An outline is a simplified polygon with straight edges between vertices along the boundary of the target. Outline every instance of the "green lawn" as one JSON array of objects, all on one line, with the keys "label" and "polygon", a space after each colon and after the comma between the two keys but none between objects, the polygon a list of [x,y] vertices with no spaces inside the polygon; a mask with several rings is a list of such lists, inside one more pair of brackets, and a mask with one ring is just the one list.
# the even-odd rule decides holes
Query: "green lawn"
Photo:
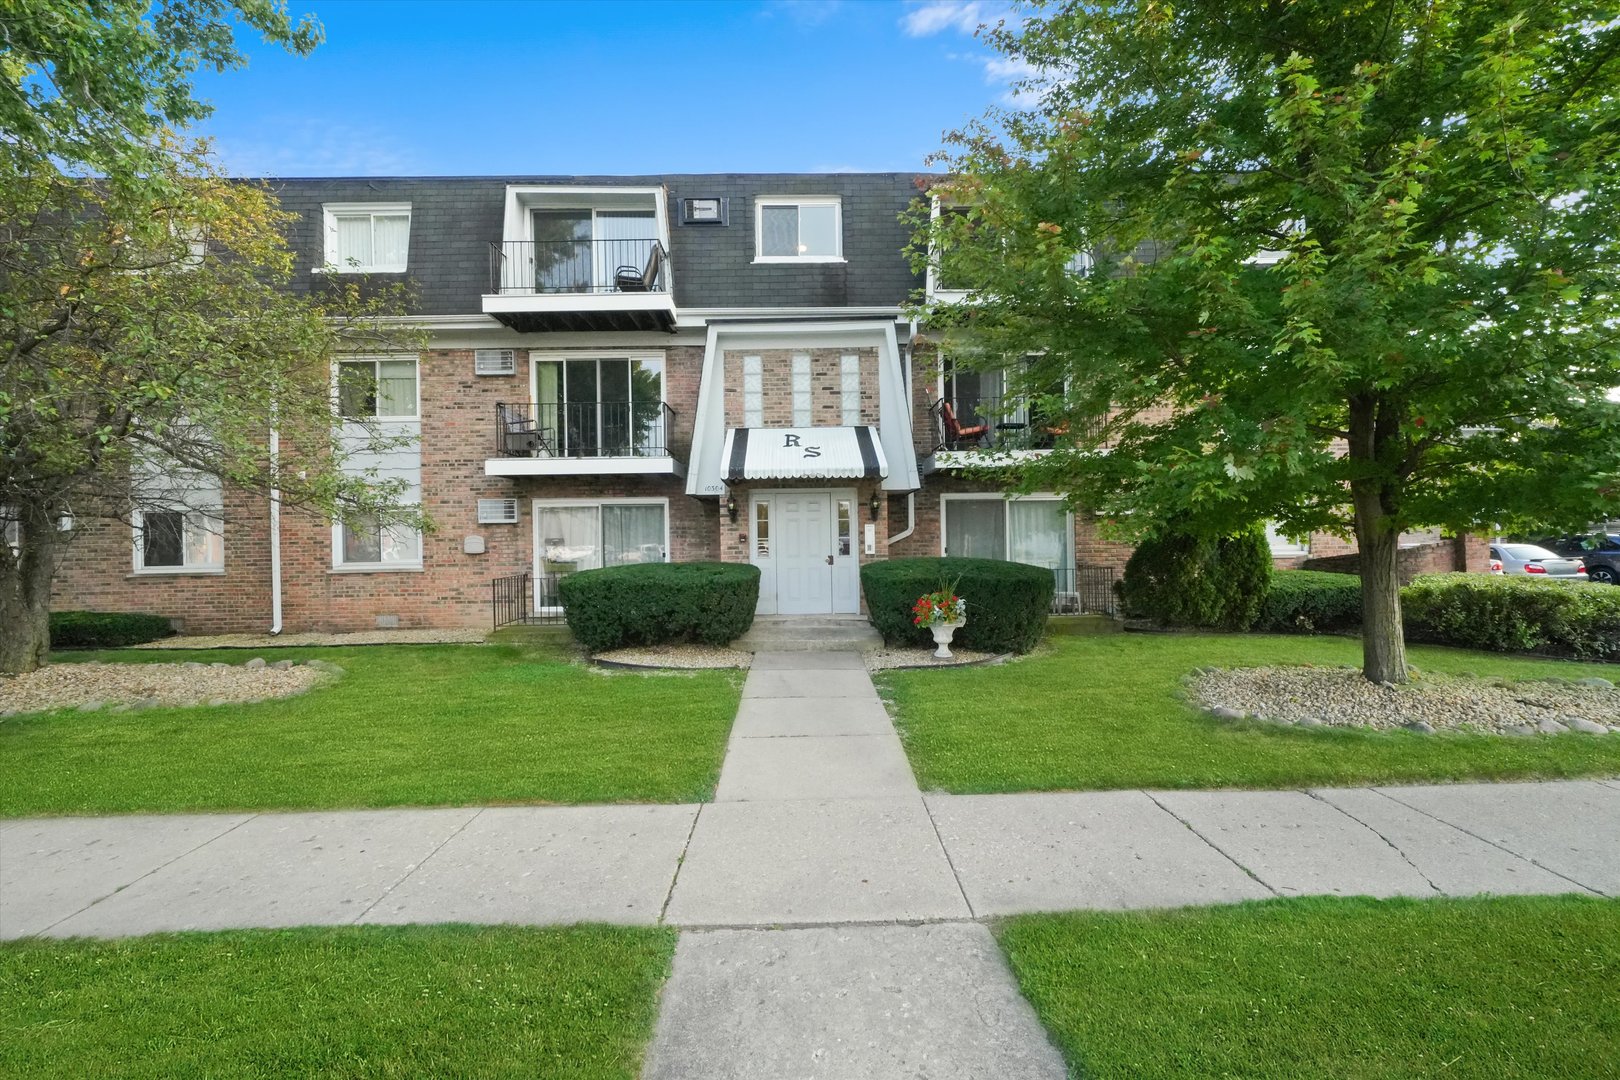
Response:
[{"label": "green lawn", "polygon": [[1018,980],[1070,1064],[1071,1076],[1101,1080],[1153,1077],[1340,1078],[1403,1080],[1415,1077],[1491,1080],[1620,1076],[1620,1016],[1614,1007],[1620,974],[1620,901],[1562,897],[1405,901],[1327,898],[1268,901],[1227,908],[1124,914],[1074,914],[1021,917],[1002,925],[999,935]]},{"label": "green lawn", "polygon": [[[1367,732],[1221,724],[1191,708],[1182,698],[1182,676],[1197,666],[1360,663],[1360,642],[1336,637],[1117,634],[1093,637],[1053,637],[1040,653],[1003,666],[891,672],[879,677],[923,789],[965,793],[1071,789],[1269,787],[1620,774],[1620,737],[1575,735],[1529,738]],[[1523,678],[1598,674],[1620,681],[1620,667],[1515,658],[1450,649],[1414,647],[1409,660],[1421,669]]]},{"label": "green lawn", "polygon": [[117,941],[30,941],[0,945],[0,1075],[15,1077],[280,1078],[540,1077],[562,1080],[631,1080],[637,1075],[675,943],[673,931],[585,926],[562,929],[441,927],[333,928],[150,936]]},{"label": "green lawn", "polygon": [[[740,694],[741,672],[659,674],[607,673],[570,661],[562,654],[508,645],[277,649],[270,658],[324,658],[348,669],[342,680],[304,695],[259,705],[89,713],[63,712],[9,718],[0,723],[0,816],[554,802],[693,801],[711,797]],[[132,650],[64,657],[145,662],[196,660],[244,663],[255,654],[239,650],[196,652]]]}]

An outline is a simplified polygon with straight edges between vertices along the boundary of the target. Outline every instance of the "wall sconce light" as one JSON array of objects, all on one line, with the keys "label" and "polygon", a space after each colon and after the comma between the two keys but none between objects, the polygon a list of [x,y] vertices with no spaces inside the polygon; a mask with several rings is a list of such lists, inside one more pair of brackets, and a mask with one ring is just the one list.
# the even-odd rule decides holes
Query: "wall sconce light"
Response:
[{"label": "wall sconce light", "polygon": [[734,494],[728,491],[725,507],[730,523],[736,523],[738,519],[738,506]]},{"label": "wall sconce light", "polygon": [[881,501],[878,493],[874,491],[869,504],[869,509],[871,517],[875,521],[880,513],[881,507]]}]

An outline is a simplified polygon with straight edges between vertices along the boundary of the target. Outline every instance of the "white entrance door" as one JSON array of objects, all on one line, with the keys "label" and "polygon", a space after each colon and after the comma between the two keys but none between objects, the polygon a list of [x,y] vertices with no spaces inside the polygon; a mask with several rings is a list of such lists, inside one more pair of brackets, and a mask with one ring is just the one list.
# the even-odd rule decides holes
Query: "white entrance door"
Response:
[{"label": "white entrance door", "polygon": [[778,614],[824,614],[833,612],[833,553],[831,545],[831,493],[824,492],[784,493],[774,495],[777,610]]}]

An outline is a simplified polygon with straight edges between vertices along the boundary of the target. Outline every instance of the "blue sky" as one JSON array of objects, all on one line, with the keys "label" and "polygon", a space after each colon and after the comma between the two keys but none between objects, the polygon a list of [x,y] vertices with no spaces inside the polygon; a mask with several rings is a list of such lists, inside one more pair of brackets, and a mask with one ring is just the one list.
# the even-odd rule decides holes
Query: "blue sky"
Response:
[{"label": "blue sky", "polygon": [[215,138],[224,166],[235,175],[451,175],[713,171],[906,171],[920,169],[942,134],[1003,99],[1010,73],[972,33],[975,24],[1000,17],[1002,5],[990,0],[626,0],[479,3],[289,0],[289,11],[314,13],[326,27],[327,41],[308,58],[294,58],[256,39],[244,40],[250,63],[244,70],[199,76],[197,92],[217,109],[200,131]]}]

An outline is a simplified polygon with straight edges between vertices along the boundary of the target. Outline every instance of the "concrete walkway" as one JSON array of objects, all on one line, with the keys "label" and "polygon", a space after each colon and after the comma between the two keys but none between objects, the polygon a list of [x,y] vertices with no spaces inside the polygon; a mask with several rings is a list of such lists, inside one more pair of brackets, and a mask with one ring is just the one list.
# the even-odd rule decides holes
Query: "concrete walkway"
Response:
[{"label": "concrete walkway", "polygon": [[163,930],[412,922],[668,924],[684,928],[646,1073],[650,1078],[759,1076],[1059,1077],[1063,1066],[1015,988],[983,919],[1022,912],[1206,904],[1305,894],[1404,896],[1581,892],[1620,897],[1620,780],[1254,792],[1115,792],[925,797],[856,654],[760,653],[749,675],[714,801],[706,805],[523,807],[16,820],[0,823],[0,937],[137,934]]}]

